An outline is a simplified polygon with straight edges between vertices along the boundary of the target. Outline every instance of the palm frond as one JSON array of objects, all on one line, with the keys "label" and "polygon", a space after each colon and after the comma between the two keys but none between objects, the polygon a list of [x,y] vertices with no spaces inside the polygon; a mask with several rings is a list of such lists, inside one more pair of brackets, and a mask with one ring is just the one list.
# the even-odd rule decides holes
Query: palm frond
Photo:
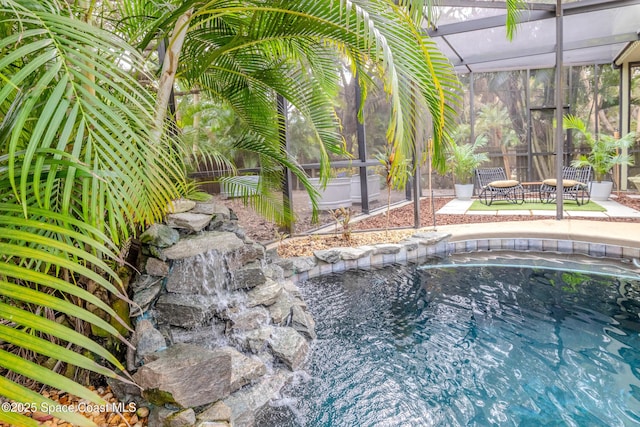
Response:
[{"label": "palm frond", "polygon": [[[115,34],[101,29],[76,17],[85,14],[65,2],[8,0],[0,3],[0,17],[5,28],[13,28],[0,36],[0,74],[6,82],[0,89],[0,258],[0,337],[18,351],[28,351],[107,376],[121,378],[115,371],[125,370],[117,358],[88,337],[63,324],[44,317],[45,312],[87,322],[126,342],[113,324],[114,319],[126,326],[109,304],[84,287],[89,283],[102,289],[113,298],[127,299],[115,269],[118,262],[118,246],[138,225],[158,221],[164,214],[167,203],[185,188],[183,154],[168,140],[151,141],[154,105],[154,98],[134,77],[145,69],[145,60]],[[95,403],[105,403],[99,396],[55,373],[6,351],[0,352],[0,366],[21,376],[71,392]],[[0,380],[0,395],[22,402],[54,403],[3,376]],[[0,418],[15,425],[32,425],[32,421],[17,414],[1,413]],[[94,425],[82,416],[66,413],[56,415],[77,425]]]}]

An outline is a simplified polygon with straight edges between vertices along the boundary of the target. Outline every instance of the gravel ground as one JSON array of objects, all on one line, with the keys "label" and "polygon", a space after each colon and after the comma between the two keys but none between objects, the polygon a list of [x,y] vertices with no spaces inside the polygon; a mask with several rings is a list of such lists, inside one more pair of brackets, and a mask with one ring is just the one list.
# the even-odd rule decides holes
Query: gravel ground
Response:
[{"label": "gravel ground", "polygon": [[[100,407],[70,394],[52,390],[46,390],[42,391],[43,396],[51,399],[56,404],[42,408],[38,405],[39,409],[45,410],[45,412],[31,410],[31,405],[26,405],[26,409],[17,411],[36,420],[41,426],[52,427],[72,427],[74,425],[49,415],[47,408],[58,411],[58,404],[65,411],[78,413],[93,421],[99,427],[142,427],[148,425],[149,408],[143,407],[137,407],[133,404],[120,404],[108,387],[95,389],[91,385],[89,388],[97,393],[110,404],[108,408],[120,411],[105,411]],[[6,423],[0,422],[0,427],[13,427]]]}]

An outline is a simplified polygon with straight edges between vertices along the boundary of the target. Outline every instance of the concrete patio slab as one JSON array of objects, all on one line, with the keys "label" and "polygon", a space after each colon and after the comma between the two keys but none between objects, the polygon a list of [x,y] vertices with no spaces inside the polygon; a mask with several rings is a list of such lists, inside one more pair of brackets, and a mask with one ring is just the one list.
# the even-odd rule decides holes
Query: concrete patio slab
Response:
[{"label": "concrete patio slab", "polygon": [[473,200],[464,201],[462,200],[454,199],[441,208],[436,214],[459,214],[459,212],[467,212],[473,203]]},{"label": "concrete patio slab", "polygon": [[530,216],[532,215],[531,210],[498,210],[497,213],[498,216],[519,215],[524,216]]},{"label": "concrete patio slab", "polygon": [[531,213],[535,216],[542,216],[555,217],[556,213],[555,211],[543,210],[532,210]]},{"label": "concrete patio slab", "polygon": [[596,202],[605,208],[608,215],[614,217],[636,217],[640,218],[640,211],[636,210],[620,204],[616,202],[611,200],[601,201]]}]

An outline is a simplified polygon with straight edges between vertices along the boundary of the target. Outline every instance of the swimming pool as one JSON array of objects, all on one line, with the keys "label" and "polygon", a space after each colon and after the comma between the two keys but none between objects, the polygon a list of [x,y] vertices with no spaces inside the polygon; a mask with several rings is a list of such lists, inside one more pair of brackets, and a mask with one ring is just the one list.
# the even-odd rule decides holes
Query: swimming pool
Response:
[{"label": "swimming pool", "polygon": [[607,426],[640,424],[640,282],[635,274],[611,276],[557,262],[531,268],[516,266],[516,260],[507,258],[497,265],[480,265],[488,262],[466,262],[464,266],[397,266],[367,272],[357,271],[317,278],[298,284],[317,323],[317,338],[305,373],[285,391],[285,397],[259,415],[259,426],[314,426],[545,425]]}]

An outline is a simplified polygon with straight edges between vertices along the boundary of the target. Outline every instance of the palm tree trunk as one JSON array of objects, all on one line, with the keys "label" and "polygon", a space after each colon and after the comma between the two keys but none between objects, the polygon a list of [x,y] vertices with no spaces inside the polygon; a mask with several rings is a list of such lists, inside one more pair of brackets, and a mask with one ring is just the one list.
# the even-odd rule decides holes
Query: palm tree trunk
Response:
[{"label": "palm tree trunk", "polygon": [[160,76],[159,83],[154,120],[154,126],[152,138],[153,141],[159,141],[163,129],[172,88],[174,84],[181,51],[187,33],[189,21],[193,13],[193,7],[178,18],[169,41],[168,48],[162,66],[162,71]]}]

